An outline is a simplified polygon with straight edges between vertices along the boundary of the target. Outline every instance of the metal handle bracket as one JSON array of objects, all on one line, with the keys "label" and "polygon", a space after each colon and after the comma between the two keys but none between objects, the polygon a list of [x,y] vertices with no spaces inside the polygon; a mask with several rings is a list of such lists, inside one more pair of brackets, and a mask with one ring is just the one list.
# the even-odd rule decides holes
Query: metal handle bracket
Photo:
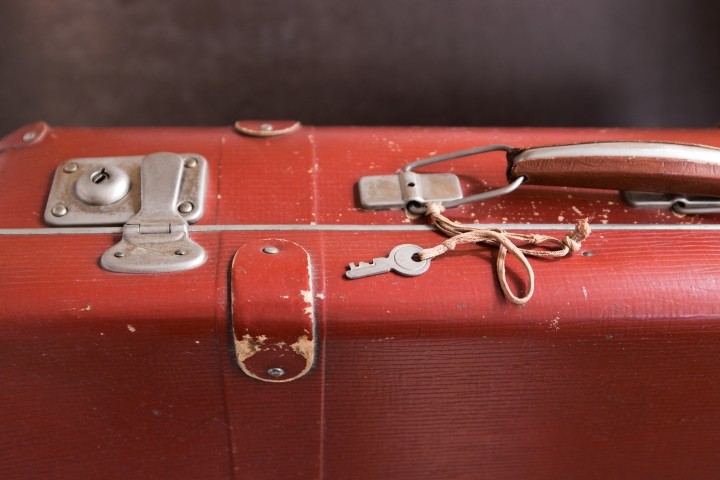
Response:
[{"label": "metal handle bracket", "polygon": [[422,159],[406,165],[398,175],[363,176],[358,183],[361,206],[370,210],[405,208],[415,214],[425,213],[427,203],[438,202],[449,208],[473,202],[482,201],[512,192],[524,182],[524,177],[519,177],[504,187],[464,197],[457,175],[447,173],[437,173],[427,174],[417,173],[412,170],[428,165],[473,155],[495,151],[509,152],[512,148],[506,145],[498,144],[464,150]]}]

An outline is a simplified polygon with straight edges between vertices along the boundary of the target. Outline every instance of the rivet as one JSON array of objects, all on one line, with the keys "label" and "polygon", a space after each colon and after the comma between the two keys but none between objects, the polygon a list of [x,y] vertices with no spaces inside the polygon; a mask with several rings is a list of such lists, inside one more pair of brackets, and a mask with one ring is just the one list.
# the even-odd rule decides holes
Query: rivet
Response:
[{"label": "rivet", "polygon": [[27,143],[31,142],[36,139],[37,135],[37,133],[33,131],[28,131],[23,135],[22,140]]},{"label": "rivet", "polygon": [[174,251],[175,255],[181,256],[186,254],[186,251],[181,249]]},{"label": "rivet", "polygon": [[57,203],[59,204],[54,205],[51,210],[52,215],[57,217],[61,217],[67,214],[68,210],[66,206],[61,203]]},{"label": "rivet", "polygon": [[277,247],[273,246],[267,246],[263,248],[262,251],[267,254],[275,254],[279,253],[279,249]]},{"label": "rivet", "polygon": [[198,165],[198,161],[196,158],[192,157],[191,157],[187,159],[186,159],[184,164],[185,168],[194,168]]},{"label": "rivet", "polygon": [[590,251],[584,251],[582,254],[583,256],[590,257],[594,255],[594,252]]},{"label": "rivet", "polygon": [[277,378],[281,377],[285,375],[285,371],[281,368],[277,367],[274,367],[267,370],[267,374],[273,377]]},{"label": "rivet", "polygon": [[121,258],[125,256],[125,253],[121,251],[118,251],[114,253],[114,256],[118,258]]},{"label": "rivet", "polygon": [[261,131],[270,132],[268,131],[273,131],[273,126],[270,124],[264,123],[266,124],[261,124],[259,128]]},{"label": "rivet", "polygon": [[178,211],[186,214],[192,212],[194,208],[194,205],[190,202],[185,201],[187,202],[182,202],[178,207]]},{"label": "rivet", "polygon": [[76,171],[77,171],[78,168],[77,164],[73,163],[68,163],[63,167],[63,171],[66,173],[72,173]]}]

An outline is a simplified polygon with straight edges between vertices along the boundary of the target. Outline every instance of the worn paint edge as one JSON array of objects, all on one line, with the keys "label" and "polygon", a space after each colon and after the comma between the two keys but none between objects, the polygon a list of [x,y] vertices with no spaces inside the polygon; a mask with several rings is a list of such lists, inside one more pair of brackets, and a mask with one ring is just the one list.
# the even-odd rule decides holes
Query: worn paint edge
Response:
[{"label": "worn paint edge", "polygon": [[[214,232],[290,231],[310,232],[321,231],[338,231],[342,232],[365,231],[388,231],[392,232],[413,231],[434,231],[434,227],[427,225],[359,225],[355,224],[337,225],[260,224],[248,225],[198,225],[189,227],[189,232],[199,233]],[[12,228],[0,229],[0,236],[47,235],[122,234],[123,227],[59,227],[57,228]],[[600,224],[590,223],[594,231],[720,231],[720,224],[687,224],[683,225],[661,224]],[[507,230],[544,230],[548,231],[559,230],[571,230],[575,226],[571,224],[474,224],[460,224],[463,226],[479,228],[501,228]]]},{"label": "worn paint edge", "polygon": [[[259,377],[245,366],[244,362],[260,351],[260,347],[267,338],[263,335],[253,337],[246,332],[239,341],[235,331],[235,323],[232,317],[232,306],[235,302],[234,291],[231,285],[231,328],[235,349],[235,354],[238,365],[245,374],[252,378],[269,383],[284,383],[296,380],[307,374],[313,367],[315,363],[317,346],[317,326],[315,308],[315,300],[312,263],[308,251],[298,244],[285,239],[262,239],[266,240],[281,240],[292,243],[300,248],[305,255],[308,271],[308,290],[301,290],[300,293],[307,304],[305,311],[310,317],[312,341],[307,335],[300,335],[296,342],[290,346],[295,352],[305,358],[306,362],[305,368],[295,376],[283,379],[272,379]],[[237,257],[237,252],[232,261],[231,269],[234,270]]]}]

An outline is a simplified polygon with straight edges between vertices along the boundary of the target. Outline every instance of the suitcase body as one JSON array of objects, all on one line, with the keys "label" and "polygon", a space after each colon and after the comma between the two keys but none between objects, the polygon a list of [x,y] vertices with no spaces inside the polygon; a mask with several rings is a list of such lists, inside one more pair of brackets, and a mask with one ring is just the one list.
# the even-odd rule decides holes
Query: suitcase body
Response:
[{"label": "suitcase body", "polygon": [[[0,475],[4,478],[600,478],[710,478],[720,472],[715,446],[720,438],[720,312],[717,289],[720,284],[718,215],[680,215],[661,208],[637,209],[624,204],[617,191],[526,186],[504,197],[451,209],[444,213],[458,222],[563,236],[576,218],[589,217],[594,231],[578,252],[558,260],[531,259],[537,281],[533,298],[523,307],[506,301],[494,276],[496,250],[469,245],[434,260],[426,273],[411,278],[389,273],[352,281],[344,277],[348,264],[384,256],[396,245],[409,243],[429,247],[446,240],[422,218],[397,210],[369,211],[359,207],[357,183],[362,176],[393,174],[408,161],[495,142],[523,146],[606,140],[670,141],[720,146],[719,130],[664,130],[288,127],[285,135],[265,136],[259,123],[248,122],[236,128],[53,128],[41,123],[18,130],[0,141],[0,387]],[[193,153],[207,162],[203,215],[187,231],[207,256],[200,266],[180,272],[127,274],[108,271],[99,260],[124,237],[122,225],[51,226],[43,219],[55,174],[71,159],[142,156],[157,152]],[[504,155],[491,154],[427,167],[424,172],[456,172],[466,193],[506,184]],[[512,286],[522,291],[524,273],[510,262]],[[287,338],[269,345],[267,337]]]}]

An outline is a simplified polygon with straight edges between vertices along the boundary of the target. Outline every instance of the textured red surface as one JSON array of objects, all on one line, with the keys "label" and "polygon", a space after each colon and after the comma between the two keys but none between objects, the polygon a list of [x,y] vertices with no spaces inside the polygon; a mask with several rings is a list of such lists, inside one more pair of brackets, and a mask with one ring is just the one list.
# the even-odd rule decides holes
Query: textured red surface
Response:
[{"label": "textured red surface", "polygon": [[[286,240],[274,239],[265,239],[243,245],[233,257],[231,278],[233,335],[236,346],[238,363],[249,375],[265,381],[292,381],[302,376],[311,368],[315,358],[314,298],[311,277],[311,264],[307,252],[297,244]],[[274,369],[282,372],[275,375],[269,372]]]},{"label": "textured red surface", "polygon": [[[494,251],[468,246],[434,260],[429,272],[413,279],[391,274],[351,281],[342,277],[347,264],[383,255],[400,242],[431,246],[445,239],[434,231],[277,230],[193,232],[191,236],[207,250],[208,262],[197,270],[163,275],[123,275],[100,270],[97,258],[118,240],[117,235],[0,235],[0,475],[4,478],[150,477],[197,478],[455,478],[712,478],[720,474],[715,446],[720,438],[720,307],[717,302],[720,279],[719,231],[597,230],[574,256],[552,261],[531,259],[537,278],[535,297],[523,308],[505,302],[494,277]],[[1,152],[0,228],[39,228],[51,177],[58,163],[73,157],[146,153],[165,150],[201,153],[211,164],[207,211],[200,224],[391,225],[423,224],[398,212],[367,212],[356,209],[352,186],[361,175],[390,173],[414,158],[491,142],[529,145],[596,139],[659,139],[720,145],[720,131],[650,131],[310,128],[276,139],[242,137],[227,129],[53,129],[38,145]],[[269,384],[247,377],[236,364],[230,321],[230,264],[239,247],[264,238],[283,238],[299,244],[310,254],[319,352],[313,370],[293,383]],[[717,216],[679,217],[666,212],[629,210],[612,192],[527,187],[506,198],[448,211],[452,219],[522,223],[567,223],[583,213],[596,223],[717,224]],[[503,155],[461,160],[432,170],[452,169],[475,188],[503,185]],[[547,233],[562,235],[565,226]]]}]

